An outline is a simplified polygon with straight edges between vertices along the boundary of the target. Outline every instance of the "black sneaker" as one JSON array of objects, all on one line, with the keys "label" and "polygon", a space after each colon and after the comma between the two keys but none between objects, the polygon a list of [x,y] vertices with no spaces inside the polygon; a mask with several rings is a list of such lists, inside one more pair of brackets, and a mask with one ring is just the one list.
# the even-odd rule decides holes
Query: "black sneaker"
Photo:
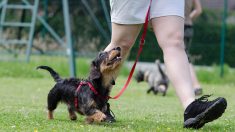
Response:
[{"label": "black sneaker", "polygon": [[184,127],[187,128],[191,128],[198,129],[204,126],[204,124],[212,121],[220,117],[224,112],[227,106],[227,102],[225,98],[220,97],[212,101],[208,101],[208,99],[207,98],[211,96],[209,95],[204,95],[190,104],[186,109],[184,113]]},{"label": "black sneaker", "polygon": [[112,112],[110,108],[110,104],[108,102],[107,104],[107,110],[104,114],[106,115],[106,117],[105,121],[110,123],[115,122],[116,122],[114,113]]}]

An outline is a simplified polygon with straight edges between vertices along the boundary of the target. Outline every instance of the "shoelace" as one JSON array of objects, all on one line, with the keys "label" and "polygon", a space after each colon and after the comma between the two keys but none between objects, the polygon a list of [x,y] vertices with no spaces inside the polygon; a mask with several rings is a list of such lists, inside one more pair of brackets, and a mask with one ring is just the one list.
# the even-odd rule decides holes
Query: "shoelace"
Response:
[{"label": "shoelace", "polygon": [[114,119],[115,117],[115,115],[111,109],[110,108],[110,113],[113,117]]},{"label": "shoelace", "polygon": [[208,98],[213,95],[203,95],[203,96],[195,100],[200,101],[208,102]]},{"label": "shoelace", "polygon": [[109,102],[108,104],[108,110],[110,115],[114,117],[112,118],[115,118],[115,114],[113,112],[110,108]]}]

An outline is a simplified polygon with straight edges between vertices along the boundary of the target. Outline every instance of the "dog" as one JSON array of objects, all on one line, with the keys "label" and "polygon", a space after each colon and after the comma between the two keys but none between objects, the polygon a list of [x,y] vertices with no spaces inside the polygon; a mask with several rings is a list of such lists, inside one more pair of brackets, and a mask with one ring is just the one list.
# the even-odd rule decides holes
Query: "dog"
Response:
[{"label": "dog", "polygon": [[165,96],[169,85],[169,80],[166,74],[165,73],[162,68],[159,60],[156,60],[155,62],[157,66],[158,71],[151,70],[147,70],[143,71],[144,70],[139,70],[136,75],[135,78],[138,83],[144,81],[148,83],[150,87],[147,91],[147,93],[150,93],[152,91],[154,94],[158,94],[158,92],[162,93],[163,96]]},{"label": "dog", "polygon": [[69,116],[71,120],[77,120],[76,112],[86,116],[85,121],[87,123],[100,122],[104,121],[111,122],[115,121],[114,117],[111,115],[109,106],[108,102],[111,89],[115,82],[112,76],[114,73],[116,68],[120,67],[121,61],[121,47],[116,47],[111,50],[106,52],[104,51],[99,53],[97,57],[92,61],[90,70],[89,77],[86,79],[73,78],[63,79],[51,68],[47,66],[38,66],[37,69],[43,69],[48,71],[54,79],[56,83],[49,93],[47,99],[48,119],[53,119],[53,112],[56,108],[58,103],[61,102],[65,103],[68,107]]}]

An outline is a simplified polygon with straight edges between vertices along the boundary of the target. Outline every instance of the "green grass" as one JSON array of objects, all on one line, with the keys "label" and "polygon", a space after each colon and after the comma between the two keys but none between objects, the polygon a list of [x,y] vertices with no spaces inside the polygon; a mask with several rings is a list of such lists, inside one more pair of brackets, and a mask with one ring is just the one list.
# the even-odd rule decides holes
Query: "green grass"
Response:
[{"label": "green grass", "polygon": [[[35,67],[42,64],[53,66],[64,76],[68,76],[66,59],[55,57],[44,57],[40,59],[36,57],[30,64],[9,62],[0,63],[0,98],[0,132],[13,131],[33,131],[44,132],[51,131],[55,132],[74,131],[136,131],[144,132],[143,131],[193,131],[195,130],[185,129],[183,127],[183,110],[171,85],[166,97],[151,95],[153,94],[146,94],[147,84],[143,83],[137,84],[133,79],[124,95],[117,100],[110,100],[111,107],[116,116],[117,122],[112,124],[104,123],[90,125],[84,124],[84,116],[78,115],[78,121],[70,121],[68,117],[68,113],[64,104],[59,104],[59,105],[55,112],[55,120],[47,120],[46,107],[46,99],[48,92],[54,83],[53,80],[47,72],[40,71],[36,71]],[[203,89],[205,94],[213,94],[212,99],[219,96],[226,97],[228,103],[228,107],[222,117],[215,121],[206,125],[198,131],[235,131],[235,100],[235,81],[231,81],[230,83],[220,83],[216,84],[210,83],[202,83]],[[128,77],[121,75],[116,82],[116,85],[113,89],[111,95],[115,95],[119,91]],[[89,70],[89,60],[85,59],[78,59],[78,63],[83,70],[84,74],[80,71],[79,75],[85,76],[87,71]],[[124,73],[127,71],[124,68]],[[22,73],[26,70],[26,73]],[[9,72],[4,72],[5,70]]]},{"label": "green grass", "polygon": [[[57,71],[61,76],[69,76],[69,65],[68,58],[64,57],[53,56],[49,57],[47,56],[43,56],[37,57],[39,56],[32,56],[31,59],[30,63],[22,62],[4,61],[0,62],[0,77],[14,77],[33,78],[43,78],[48,77],[48,73],[36,70],[36,67],[42,65],[46,65],[51,67]],[[91,59],[85,58],[79,58],[75,60],[77,61],[76,62],[77,76],[82,78],[87,77],[90,67]],[[129,70],[127,68],[123,67],[121,70],[120,74],[124,75],[128,75],[129,74]]]},{"label": "green grass", "polygon": [[[40,78],[47,77],[48,74],[46,72],[44,73],[36,70],[36,67],[40,65],[45,65],[53,67],[53,69],[54,69],[59,72],[61,76],[68,76],[69,74],[69,63],[67,58],[65,57],[59,57],[55,56],[51,57],[43,56],[42,57],[34,56],[35,57],[31,57],[31,59],[30,63],[22,62],[14,62],[10,61],[8,62],[6,61],[0,62],[0,77],[15,77],[34,78]],[[78,75],[78,76],[85,77],[87,74],[89,70],[90,59],[80,58],[76,60],[76,65],[78,70],[79,68]]]},{"label": "green grass", "polygon": [[224,73],[222,78],[220,75],[221,70],[220,68],[222,67],[214,65],[211,67],[203,68],[199,68],[197,71],[197,77],[199,78],[200,82],[206,83],[209,84],[227,84],[233,82],[235,82],[235,76],[234,78],[235,73],[235,69],[234,68],[230,68],[229,66],[225,64],[224,67]]}]

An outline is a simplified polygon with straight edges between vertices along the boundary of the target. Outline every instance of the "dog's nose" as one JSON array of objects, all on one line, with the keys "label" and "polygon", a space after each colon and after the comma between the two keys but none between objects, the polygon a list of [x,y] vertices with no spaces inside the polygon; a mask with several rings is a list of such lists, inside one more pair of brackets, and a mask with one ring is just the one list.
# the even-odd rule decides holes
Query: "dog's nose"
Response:
[{"label": "dog's nose", "polygon": [[121,51],[121,48],[120,47],[116,47],[116,50]]}]

